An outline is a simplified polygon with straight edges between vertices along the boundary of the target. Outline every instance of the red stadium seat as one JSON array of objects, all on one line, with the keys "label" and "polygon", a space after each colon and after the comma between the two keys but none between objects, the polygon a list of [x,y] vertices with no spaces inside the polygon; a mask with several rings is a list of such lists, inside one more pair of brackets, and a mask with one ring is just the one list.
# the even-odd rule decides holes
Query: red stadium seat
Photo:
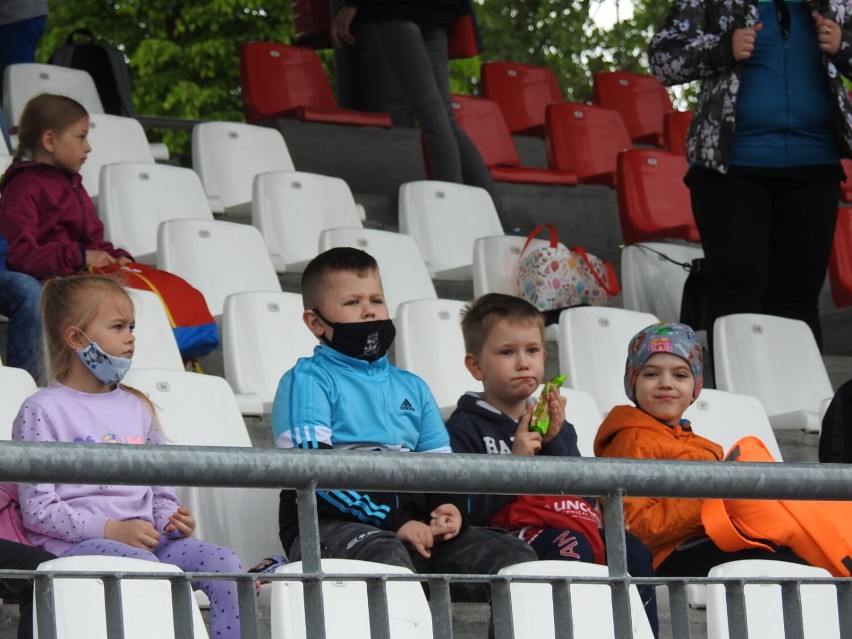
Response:
[{"label": "red stadium seat", "polygon": [[313,49],[267,42],[248,42],[241,46],[240,75],[245,118],[248,123],[255,124],[274,118],[292,118],[310,122],[367,126],[392,127],[390,115],[383,113],[369,113],[338,108],[332,89],[317,53]]},{"label": "red stadium seat", "polygon": [[508,128],[499,106],[494,102],[488,99],[459,95],[452,95],[453,111],[458,122],[476,146],[495,181],[525,183],[577,185],[578,180],[575,174],[563,171],[522,166]]},{"label": "red stadium seat", "polygon": [[481,65],[481,79],[483,96],[494,101],[500,106],[510,131],[515,134],[534,135],[540,137],[544,135],[545,113],[547,105],[564,101],[557,79],[552,71],[546,67],[510,62],[488,62]]},{"label": "red stadium seat", "polygon": [[671,100],[665,87],[654,76],[618,71],[597,73],[593,77],[593,98],[595,103],[605,107],[614,109],[620,112],[631,139],[634,143],[655,145],[659,147],[663,147],[663,119],[665,114],[674,110]]},{"label": "red stadium seat", "polygon": [[670,152],[680,155],[686,155],[686,136],[694,114],[692,111],[673,111],[665,114],[663,124],[663,132],[664,148]]},{"label": "red stadium seat", "polygon": [[617,111],[593,105],[564,102],[548,106],[546,113],[546,141],[549,167],[574,173],[578,176],[580,183],[616,186],[616,160],[618,153],[632,146],[623,121]]},{"label": "red stadium seat", "polygon": [[833,302],[838,307],[852,306],[852,207],[840,207],[838,211],[838,218],[828,270]]},{"label": "red stadium seat", "polygon": [[846,158],[841,158],[840,162],[843,170],[847,178],[846,181],[841,182],[841,188],[840,199],[844,202],[852,202],[852,159]]},{"label": "red stadium seat", "polygon": [[618,180],[617,197],[623,237],[626,244],[662,239],[683,239],[699,243],[700,238],[693,218],[689,191],[683,180],[688,167],[685,157],[657,149],[630,149],[618,155]]}]

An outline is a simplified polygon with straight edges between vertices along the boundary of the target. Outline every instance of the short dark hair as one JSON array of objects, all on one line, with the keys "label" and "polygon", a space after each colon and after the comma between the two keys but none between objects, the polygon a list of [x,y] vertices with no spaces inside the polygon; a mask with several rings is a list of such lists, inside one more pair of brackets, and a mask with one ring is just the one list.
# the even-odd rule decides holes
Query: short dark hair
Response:
[{"label": "short dark hair", "polygon": [[362,250],[349,247],[336,247],[328,250],[313,258],[306,267],[301,277],[301,291],[304,309],[310,309],[317,308],[325,291],[327,276],[334,272],[353,272],[361,276],[366,275],[369,271],[378,272],[378,266],[376,260],[370,255]]},{"label": "short dark hair", "polygon": [[513,322],[522,323],[529,322],[537,324],[544,338],[544,318],[540,311],[533,305],[519,297],[498,293],[489,293],[482,296],[464,308],[462,312],[461,326],[463,334],[466,352],[479,356],[490,331],[497,322],[504,319]]}]

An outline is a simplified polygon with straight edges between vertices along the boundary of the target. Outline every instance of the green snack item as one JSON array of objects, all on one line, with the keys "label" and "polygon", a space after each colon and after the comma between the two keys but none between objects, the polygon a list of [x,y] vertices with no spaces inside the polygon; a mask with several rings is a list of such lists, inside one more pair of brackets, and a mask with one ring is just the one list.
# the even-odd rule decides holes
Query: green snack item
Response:
[{"label": "green snack item", "polygon": [[550,425],[550,416],[547,410],[547,398],[552,388],[560,388],[568,376],[564,374],[560,374],[545,384],[539,400],[534,408],[529,427],[530,431],[538,431],[542,436],[546,435]]}]

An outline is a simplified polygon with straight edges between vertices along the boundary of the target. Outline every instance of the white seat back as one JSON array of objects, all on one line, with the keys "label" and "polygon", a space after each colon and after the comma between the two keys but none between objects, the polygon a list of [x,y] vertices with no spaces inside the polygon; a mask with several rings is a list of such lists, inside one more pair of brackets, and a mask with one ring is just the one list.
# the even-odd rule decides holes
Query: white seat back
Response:
[{"label": "white seat back", "polygon": [[379,269],[386,301],[390,316],[395,318],[400,304],[407,301],[437,298],[436,290],[416,242],[410,236],[376,229],[354,228],[336,228],[323,231],[320,235],[319,251],[323,252],[334,247],[352,247],[364,250],[376,259]]},{"label": "white seat back", "polygon": [[182,277],[203,294],[211,313],[217,316],[222,314],[225,298],[230,294],[247,291],[280,291],[281,287],[260,233],[253,226],[230,222],[183,219],[166,221],[160,224],[158,232],[158,257],[157,262],[159,267]]},{"label": "white seat back", "polygon": [[[594,440],[602,420],[600,411],[593,397],[588,393],[580,390],[563,387],[559,389],[561,394],[566,397],[566,420],[574,426],[577,436],[577,444],[582,457],[594,457]],[[538,389],[539,397],[543,389],[543,385]]]},{"label": "white seat back", "polygon": [[0,174],[4,173],[7,168],[11,165],[13,157],[0,152]]},{"label": "white seat back", "polygon": [[295,365],[298,358],[310,356],[318,341],[302,322],[303,305],[300,294],[289,292],[245,292],[228,296],[225,302],[222,322],[223,348],[225,376],[236,393],[256,394],[267,408],[272,404],[280,379],[284,373]]},{"label": "white seat back", "polygon": [[431,272],[436,279],[470,281],[472,277],[473,249],[476,238],[498,235],[504,233],[492,199],[483,188],[438,181],[416,181],[401,185],[399,192],[399,223],[401,232],[411,235],[417,243]]},{"label": "white seat back", "polygon": [[105,165],[120,162],[134,162],[154,165],[154,158],[144,130],[138,120],[132,118],[94,112],[90,117],[88,140],[92,149],[80,170],[84,187],[93,200],[97,201],[100,191],[100,168]]},{"label": "white seat back", "polygon": [[134,261],[156,265],[157,232],[160,222],[173,219],[213,219],[202,185],[196,173],[190,169],[160,164],[126,162],[102,166],[100,176],[100,195],[98,205],[98,214],[105,227],[105,238],[117,246],[123,247],[134,256]]},{"label": "white seat back", "polygon": [[301,272],[310,260],[316,256],[320,233],[326,229],[338,227],[362,227],[361,218],[349,186],[343,179],[296,171],[275,171],[257,175],[254,179],[252,203],[252,223],[263,235],[269,253],[278,272],[290,271]]},{"label": "white seat back", "polygon": [[750,435],[756,436],[764,442],[777,462],[783,461],[781,451],[763,406],[755,397],[705,388],[694,403],[684,412],[684,417],[691,421],[694,432],[720,445],[726,453],[741,438]]},{"label": "white seat back", "polygon": [[659,321],[653,314],[608,307],[591,306],[566,309],[559,316],[559,355],[560,371],[567,375],[565,386],[585,391],[593,396],[598,406],[604,414],[609,412],[613,406],[630,403],[624,392],[623,381],[628,345],[633,336],[644,328]]},{"label": "white seat back", "polygon": [[833,389],[813,334],[804,322],[775,316],[755,314],[736,314],[717,318],[714,327],[714,358],[716,385],[719,389],[757,397],[763,405],[773,426],[777,428],[798,428],[815,432],[819,430],[819,412],[823,399],[833,397]]},{"label": "white seat back", "polygon": [[[785,637],[781,586],[769,584],[749,584],[744,587],[748,637]],[[836,587],[827,585],[802,585],[800,589],[804,635],[807,639],[839,639],[840,635]],[[779,561],[763,560],[741,560],[727,563],[711,568],[708,577],[761,577],[776,578],[785,577],[830,578],[830,573],[825,569]],[[730,637],[724,585],[719,584],[707,585],[707,639],[726,639]]]},{"label": "white seat back", "polygon": [[[689,272],[670,260],[691,265],[692,260],[705,256],[700,245],[685,245],[656,242],[646,242],[625,246],[621,253],[621,267],[623,302],[625,308],[654,314],[662,321],[671,322],[679,321],[683,288]],[[669,261],[658,253],[670,257]]]},{"label": "white seat back", "polygon": [[[517,270],[520,253],[527,239],[521,236],[497,235],[486,237],[480,237],[475,240],[473,251],[473,294],[475,299],[487,293],[500,293],[518,296],[520,291],[518,283]],[[548,240],[536,238],[530,244],[528,251],[547,246]]]},{"label": "white seat back", "polygon": [[[325,636],[329,639],[367,639],[371,637],[366,583],[362,581],[327,580],[323,582],[323,599],[325,615]],[[390,635],[394,639],[432,639],[431,612],[421,584],[415,581],[394,581],[386,581]],[[272,582],[271,636],[275,639],[305,639],[306,633],[303,587],[299,580]],[[322,572],[329,574],[412,574],[410,570],[401,567],[362,561],[338,559],[322,559]],[[303,571],[302,562],[295,562],[276,569],[276,573],[297,574]]]},{"label": "white seat back", "polygon": [[[555,637],[552,586],[548,583],[531,583],[513,582],[510,586],[514,627],[514,636],[518,639],[551,639]],[[574,637],[615,638],[611,588],[606,584],[573,584],[570,587]],[[498,575],[553,576],[574,576],[605,577],[609,574],[606,566],[572,561],[535,561],[511,566],[501,569]],[[632,636],[636,639],[651,639],[653,634],[636,586],[631,585],[629,590],[632,624]]]},{"label": "white seat back", "polygon": [[462,311],[467,303],[457,300],[436,299],[406,302],[400,305],[395,322],[397,330],[396,347],[396,363],[399,367],[414,373],[426,382],[445,418],[454,410],[461,395],[470,390],[477,389],[480,383],[474,380],[464,363],[466,352],[460,325]]},{"label": "white seat back", "polygon": [[16,128],[19,124],[21,115],[27,102],[32,98],[43,93],[57,94],[72,98],[81,104],[89,114],[104,113],[104,108],[92,76],[86,71],[47,64],[35,63],[19,63],[6,66],[3,79],[3,109],[9,128]]},{"label": "white seat back", "polygon": [[[168,443],[173,445],[251,447],[251,441],[235,398],[227,382],[221,377],[187,372],[150,369],[131,369],[125,378],[126,384],[146,393],[156,407],[159,420]],[[281,553],[277,518],[279,489],[228,488],[222,487],[178,487],[177,492],[182,504],[188,507],[195,517],[197,524],[194,535],[199,539],[228,547],[239,556],[244,567],[251,567],[263,558]]]},{"label": "white seat back", "polygon": [[10,441],[13,423],[24,401],[37,391],[37,384],[27,370],[0,365],[0,441]]},{"label": "white seat back", "polygon": [[135,311],[135,348],[131,367],[135,369],[144,368],[156,368],[179,371],[184,371],[183,361],[165,308],[159,296],[150,291],[128,288],[127,291],[134,303]]},{"label": "white seat back", "polygon": [[251,210],[253,178],[258,174],[270,171],[293,171],[295,167],[283,137],[277,129],[233,122],[203,122],[194,126],[192,134],[192,167],[200,176],[214,212],[229,212],[249,214]]},{"label": "white seat back", "polygon": [[[53,581],[55,600],[55,614],[58,639],[107,639],[103,581],[98,578],[57,577]],[[171,586],[167,580],[141,579],[123,579],[121,583],[123,630],[126,639],[145,639],[152,637],[183,639],[177,635],[173,626]],[[89,555],[67,557],[50,560],[39,565],[38,572],[57,572],[61,571],[90,572],[102,571],[160,573],[166,575],[183,573],[181,569],[173,565],[123,557]],[[206,639],[208,634],[195,600],[192,598],[193,639]],[[34,622],[36,630],[34,634],[38,637],[38,597],[36,595],[33,612]]]}]

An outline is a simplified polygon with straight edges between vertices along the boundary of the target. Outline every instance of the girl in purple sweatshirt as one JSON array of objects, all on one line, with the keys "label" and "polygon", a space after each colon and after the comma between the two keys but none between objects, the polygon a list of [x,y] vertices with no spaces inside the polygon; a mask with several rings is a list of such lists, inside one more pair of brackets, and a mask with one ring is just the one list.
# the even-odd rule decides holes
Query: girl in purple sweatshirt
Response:
[{"label": "girl in purple sweatshirt", "polygon": [[[42,308],[49,386],[26,399],[13,425],[13,440],[77,442],[85,444],[164,444],[164,437],[158,426],[154,407],[145,395],[120,383],[130,365],[134,349],[134,305],[118,281],[98,276],[76,276],[48,280],[43,289]],[[186,571],[217,572],[241,572],[238,556],[228,549],[191,538],[196,522],[188,510],[180,505],[172,488],[164,486],[42,484],[18,484],[23,522],[32,543],[59,556],[95,554],[138,558],[174,564]],[[196,584],[211,600],[211,637],[239,638],[238,607],[235,584],[225,581],[201,581]]]}]

